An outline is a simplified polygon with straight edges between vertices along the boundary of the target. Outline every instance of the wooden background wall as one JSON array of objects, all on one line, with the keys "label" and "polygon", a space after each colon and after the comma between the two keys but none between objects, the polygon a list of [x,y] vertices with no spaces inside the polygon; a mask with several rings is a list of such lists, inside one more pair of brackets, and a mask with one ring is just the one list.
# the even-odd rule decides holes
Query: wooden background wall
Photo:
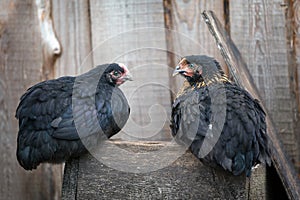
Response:
[{"label": "wooden background wall", "polygon": [[[181,55],[194,54],[207,54],[215,57],[226,67],[200,15],[203,10],[213,10],[225,26],[240,50],[274,120],[287,151],[296,166],[299,166],[299,120],[300,102],[299,98],[300,68],[300,0],[251,0],[247,1],[233,0],[141,0],[137,1],[131,0],[122,1],[88,0],[84,1],[68,0],[1,0],[0,5],[0,153],[0,199],[60,199],[61,166],[42,165],[37,171],[25,172],[18,164],[15,157],[17,129],[17,122],[14,117],[19,98],[29,86],[44,79],[68,75],[75,75],[86,71],[95,65],[114,61],[126,63],[136,80],[125,84],[122,89],[129,98],[132,110],[131,120],[123,132],[116,136],[124,139],[163,140],[169,138],[168,117],[170,113],[171,98],[180,86],[182,79],[170,79],[171,68],[175,65]],[[48,41],[44,34],[45,24],[53,28],[52,40]],[[165,26],[173,31],[165,31]],[[158,132],[152,130],[159,126]]]}]

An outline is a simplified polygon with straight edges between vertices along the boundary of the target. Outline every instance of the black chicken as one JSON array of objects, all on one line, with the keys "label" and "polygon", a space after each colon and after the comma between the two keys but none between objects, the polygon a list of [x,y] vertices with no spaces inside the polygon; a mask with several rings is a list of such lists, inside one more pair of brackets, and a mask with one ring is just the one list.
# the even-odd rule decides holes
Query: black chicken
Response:
[{"label": "black chicken", "polygon": [[239,175],[245,172],[247,176],[250,176],[252,167],[260,163],[266,163],[270,165],[270,157],[266,132],[265,113],[257,100],[252,98],[249,93],[232,82],[226,77],[219,64],[214,58],[202,55],[191,55],[182,59],[176,68],[173,75],[180,74],[186,78],[183,88],[179,92],[172,107],[171,126],[172,135],[180,142],[188,146],[193,154],[204,163],[214,167],[222,167],[235,175]]},{"label": "black chicken", "polygon": [[97,145],[99,141],[110,137],[119,132],[126,122],[129,116],[130,110],[127,100],[121,90],[117,87],[127,80],[132,80],[126,65],[113,63],[98,66],[86,73],[76,77],[67,76],[52,80],[48,80],[37,84],[28,89],[25,94],[21,97],[19,105],[16,111],[16,117],[19,121],[19,129],[17,141],[17,158],[20,164],[24,169],[29,170],[35,169],[41,162],[59,163],[64,161],[71,157],[76,157],[87,151],[86,145]]}]

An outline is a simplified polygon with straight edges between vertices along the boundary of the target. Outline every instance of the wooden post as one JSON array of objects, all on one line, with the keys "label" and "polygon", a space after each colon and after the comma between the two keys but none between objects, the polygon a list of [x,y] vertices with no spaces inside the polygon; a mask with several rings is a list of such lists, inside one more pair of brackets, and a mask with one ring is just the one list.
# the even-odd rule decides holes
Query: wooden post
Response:
[{"label": "wooden post", "polygon": [[[260,168],[255,170],[249,183],[244,175],[238,176],[234,176],[222,170],[213,170],[212,168],[205,166],[189,152],[186,152],[172,164],[156,171],[145,173],[136,173],[124,172],[108,167],[89,154],[80,157],[78,167],[72,160],[66,164],[65,176],[63,183],[63,200],[76,199],[80,200],[83,199],[198,199],[202,200],[211,199],[265,199],[264,186],[265,180],[258,176],[264,168]],[[168,142],[139,142],[117,141],[105,141],[111,145],[116,145],[126,151],[135,152],[137,156],[134,157],[130,160],[136,160],[141,166],[149,162],[145,158],[141,163],[141,157],[137,158],[139,154],[145,152],[153,152],[165,147],[165,145],[172,145]],[[170,151],[166,152],[165,156],[171,157],[176,155],[178,145],[173,145]],[[120,166],[127,165],[121,154],[113,154],[114,160],[119,160]],[[159,162],[164,159],[158,153],[154,159]],[[108,147],[105,151],[109,154],[113,150]]]}]

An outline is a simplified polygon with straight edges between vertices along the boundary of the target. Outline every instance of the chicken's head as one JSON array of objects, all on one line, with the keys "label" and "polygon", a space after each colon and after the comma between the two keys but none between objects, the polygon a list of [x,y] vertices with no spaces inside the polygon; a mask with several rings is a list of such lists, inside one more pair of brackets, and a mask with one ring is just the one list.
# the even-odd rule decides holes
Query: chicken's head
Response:
[{"label": "chicken's head", "polygon": [[182,58],[176,67],[173,73],[173,76],[180,74],[186,77],[192,77],[197,74],[199,74],[199,76],[202,72],[202,66],[193,62],[189,61],[185,56],[184,58]]},{"label": "chicken's head", "polygon": [[132,79],[132,77],[128,69],[124,64],[120,63],[113,63],[109,65],[105,71],[107,80],[112,84],[116,85],[118,86],[122,84],[126,81],[129,80],[131,81]]},{"label": "chicken's head", "polygon": [[225,77],[225,75],[222,69],[217,61],[212,57],[207,56],[203,55],[192,55],[190,56],[186,56],[180,60],[179,64],[176,67],[173,73],[173,76],[180,74],[186,78],[190,83],[201,82],[203,81],[208,82],[217,81]]}]

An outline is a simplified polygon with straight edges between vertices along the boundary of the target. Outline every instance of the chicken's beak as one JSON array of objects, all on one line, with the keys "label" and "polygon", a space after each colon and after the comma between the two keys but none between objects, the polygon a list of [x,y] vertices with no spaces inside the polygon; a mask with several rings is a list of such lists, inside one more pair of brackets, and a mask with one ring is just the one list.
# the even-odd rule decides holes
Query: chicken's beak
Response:
[{"label": "chicken's beak", "polygon": [[180,73],[186,72],[184,70],[180,69],[180,66],[176,66],[175,70],[173,72],[173,77],[179,74]]},{"label": "chicken's beak", "polygon": [[127,73],[122,79],[125,81],[130,80],[128,81],[133,81],[132,75],[129,73]]}]

